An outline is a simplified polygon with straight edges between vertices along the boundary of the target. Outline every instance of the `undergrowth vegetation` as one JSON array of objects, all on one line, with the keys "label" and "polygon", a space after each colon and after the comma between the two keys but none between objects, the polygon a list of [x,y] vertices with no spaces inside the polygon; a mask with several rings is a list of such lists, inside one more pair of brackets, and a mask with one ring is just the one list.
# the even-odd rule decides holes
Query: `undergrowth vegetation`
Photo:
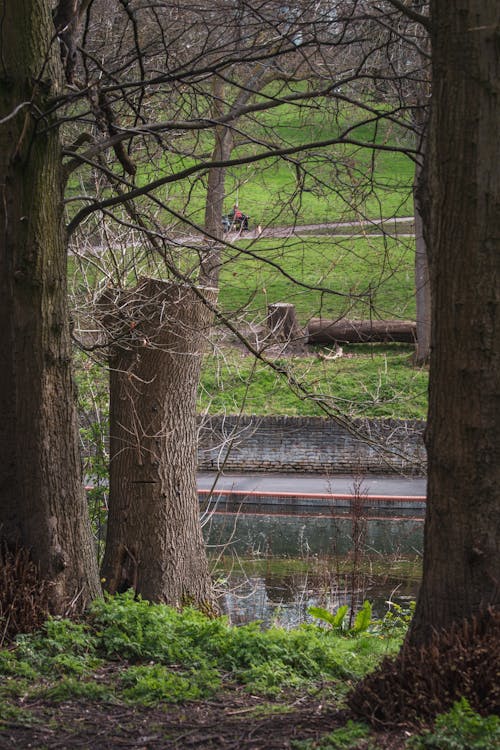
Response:
[{"label": "undergrowth vegetation", "polygon": [[496,715],[482,717],[473,710],[467,700],[462,697],[450,710],[437,716],[432,730],[427,730],[422,734],[411,738],[408,743],[409,750],[489,750],[500,747],[500,717]]},{"label": "undergrowth vegetation", "polygon": [[65,619],[48,619],[39,631],[18,636],[12,646],[0,652],[0,673],[4,678],[0,687],[0,700],[4,702],[24,696],[24,700],[43,697],[58,700],[82,697],[97,700],[128,701],[148,705],[161,701],[174,702],[205,698],[232,684],[244,685],[252,694],[279,696],[296,689],[304,691],[317,690],[321,684],[337,697],[344,695],[351,685],[384,656],[393,653],[400,645],[402,632],[387,631],[382,624],[365,622],[365,627],[346,631],[308,624],[290,631],[276,627],[265,630],[256,622],[240,627],[232,627],[224,617],[212,619],[189,607],[181,612],[164,605],[153,605],[128,593],[94,601],[84,622],[75,622]]},{"label": "undergrowth vegetation", "polygon": [[292,741],[292,746],[293,750],[348,750],[359,746],[360,741],[368,740],[370,733],[369,728],[364,724],[350,720],[344,726],[325,735],[319,740],[300,740]]},{"label": "undergrowth vegetation", "polygon": [[[190,607],[181,612],[164,605],[154,605],[135,597],[132,591],[95,601],[82,621],[74,622],[67,619],[48,619],[40,630],[19,636],[0,652],[0,729],[11,725],[28,726],[42,720],[36,710],[41,701],[52,703],[84,700],[90,705],[135,706],[134,710],[191,701],[205,701],[236,688],[270,701],[254,708],[259,713],[289,712],[297,696],[310,695],[339,707],[345,706],[345,698],[355,685],[385,657],[394,656],[401,646],[411,614],[394,609],[381,620],[372,621],[370,605],[366,601],[352,628],[345,627],[345,610],[332,613],[319,609],[313,613],[320,624],[307,624],[291,631],[275,627],[265,630],[256,622],[240,627],[231,626],[225,617],[211,619]],[[482,717],[475,713],[463,697],[425,730],[411,738],[407,746],[410,750],[487,750],[496,746],[500,738],[500,720],[495,716]],[[345,724],[315,740],[291,740],[293,750],[323,750],[380,748],[368,723],[347,720]]]},{"label": "undergrowth vegetation", "polygon": [[389,725],[398,721],[417,722],[424,719],[431,720],[436,716],[449,710],[456,701],[466,697],[473,710],[483,714],[500,714],[500,652],[498,648],[500,632],[500,611],[491,608],[459,623],[453,624],[448,630],[435,632],[429,642],[421,646],[405,646],[394,659],[384,659],[380,666],[358,685],[348,698],[350,708],[358,715],[375,725]]}]

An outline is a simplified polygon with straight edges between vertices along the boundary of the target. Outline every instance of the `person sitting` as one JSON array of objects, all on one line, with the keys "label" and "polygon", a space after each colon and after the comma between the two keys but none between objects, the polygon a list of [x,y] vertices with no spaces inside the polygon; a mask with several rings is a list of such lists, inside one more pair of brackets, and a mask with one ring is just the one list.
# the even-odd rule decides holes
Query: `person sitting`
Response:
[{"label": "person sitting", "polygon": [[229,213],[229,218],[233,220],[234,222],[239,221],[242,219],[243,215],[242,211],[239,209],[238,204],[234,204],[234,205],[230,212]]},{"label": "person sitting", "polygon": [[228,216],[232,223],[236,226],[242,229],[248,229],[248,216],[246,215],[239,209],[238,204],[235,204],[232,209],[229,213]]}]

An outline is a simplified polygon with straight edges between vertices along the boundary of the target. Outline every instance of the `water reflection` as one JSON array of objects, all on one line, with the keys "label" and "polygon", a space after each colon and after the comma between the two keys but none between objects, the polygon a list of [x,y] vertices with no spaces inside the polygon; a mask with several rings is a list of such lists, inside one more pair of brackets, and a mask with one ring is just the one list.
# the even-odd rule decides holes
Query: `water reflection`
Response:
[{"label": "water reflection", "polygon": [[233,624],[242,624],[257,620],[261,621],[266,628],[274,624],[287,628],[296,627],[305,622],[312,622],[313,618],[308,614],[309,606],[321,606],[331,612],[337,611],[340,606],[346,604],[356,612],[360,609],[364,600],[368,598],[373,607],[374,618],[382,618],[387,611],[389,600],[404,607],[416,596],[418,585],[417,580],[403,581],[389,579],[365,578],[363,587],[355,589],[354,595],[345,588],[340,588],[334,583],[330,589],[316,588],[310,578],[287,580],[286,576],[276,579],[260,576],[248,576],[231,574],[221,597],[223,608]]},{"label": "water reflection", "polygon": [[366,597],[372,602],[376,617],[382,617],[386,610],[388,599],[404,605],[415,598],[418,588],[423,539],[423,517],[401,513],[396,517],[392,514],[358,518],[342,516],[308,516],[213,513],[204,528],[211,558],[218,561],[216,574],[224,608],[235,625],[260,619],[266,627],[274,622],[288,628],[310,620],[307,611],[310,606],[322,606],[332,612],[345,603],[357,611]]},{"label": "water reflection", "polygon": [[239,555],[269,555],[283,557],[300,557],[311,554],[326,555],[344,555],[352,550],[356,531],[362,534],[362,543],[365,552],[371,550],[379,554],[393,554],[421,553],[423,545],[423,517],[411,515],[404,516],[402,512],[396,517],[392,515],[353,519],[345,516],[322,516],[268,515],[213,513],[205,527],[205,537],[209,546],[219,548],[228,546]]}]

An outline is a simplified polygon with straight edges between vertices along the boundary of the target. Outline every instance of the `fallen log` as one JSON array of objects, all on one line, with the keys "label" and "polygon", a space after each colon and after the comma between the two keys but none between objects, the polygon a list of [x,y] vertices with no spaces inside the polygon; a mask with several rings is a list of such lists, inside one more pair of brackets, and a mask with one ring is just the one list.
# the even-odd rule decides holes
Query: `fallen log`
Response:
[{"label": "fallen log", "polygon": [[330,320],[319,318],[311,318],[307,326],[307,344],[358,343],[376,342],[383,343],[394,342],[415,343],[417,338],[415,322],[404,320],[351,320],[343,318],[338,320]]}]

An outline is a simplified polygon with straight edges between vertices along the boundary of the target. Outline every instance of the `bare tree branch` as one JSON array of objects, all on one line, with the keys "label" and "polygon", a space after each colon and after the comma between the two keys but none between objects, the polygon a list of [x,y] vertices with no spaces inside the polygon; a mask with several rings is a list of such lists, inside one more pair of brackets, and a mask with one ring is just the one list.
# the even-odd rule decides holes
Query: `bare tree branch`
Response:
[{"label": "bare tree branch", "polygon": [[388,0],[389,3],[404,14],[408,18],[417,22],[423,26],[429,33],[431,29],[431,21],[429,17],[420,13],[410,6],[403,2],[403,0]]}]

